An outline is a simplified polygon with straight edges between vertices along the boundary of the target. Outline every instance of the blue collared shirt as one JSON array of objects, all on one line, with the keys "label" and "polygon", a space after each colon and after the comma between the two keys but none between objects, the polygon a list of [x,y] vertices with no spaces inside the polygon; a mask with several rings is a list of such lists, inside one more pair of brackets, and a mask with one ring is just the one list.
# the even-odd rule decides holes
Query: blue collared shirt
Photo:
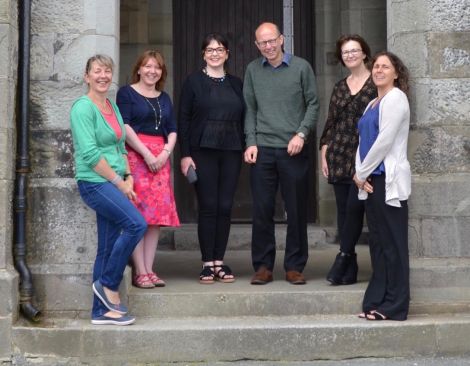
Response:
[{"label": "blue collared shirt", "polygon": [[281,64],[276,67],[272,66],[269,62],[264,56],[262,59],[262,65],[264,66],[268,66],[274,69],[277,69],[284,65],[287,66],[289,66],[292,56],[292,54],[288,53],[284,53],[283,56]]}]

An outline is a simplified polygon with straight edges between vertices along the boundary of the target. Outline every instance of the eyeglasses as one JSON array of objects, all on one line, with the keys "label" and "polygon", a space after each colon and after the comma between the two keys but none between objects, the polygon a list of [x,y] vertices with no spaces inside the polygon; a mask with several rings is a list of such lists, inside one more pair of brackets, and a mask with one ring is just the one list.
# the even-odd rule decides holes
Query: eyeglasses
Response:
[{"label": "eyeglasses", "polygon": [[215,52],[220,55],[220,54],[224,54],[226,51],[227,50],[223,47],[219,47],[217,48],[207,48],[203,51],[207,54],[210,55],[214,53]]},{"label": "eyeglasses", "polygon": [[278,39],[281,35],[281,34],[276,37],[276,38],[264,41],[255,41],[256,44],[261,48],[266,48],[268,44],[271,46],[275,46]]},{"label": "eyeglasses", "polygon": [[343,58],[347,58],[349,55],[353,56],[357,56],[358,54],[362,52],[362,50],[360,49],[350,49],[352,50],[342,51],[341,54]]}]

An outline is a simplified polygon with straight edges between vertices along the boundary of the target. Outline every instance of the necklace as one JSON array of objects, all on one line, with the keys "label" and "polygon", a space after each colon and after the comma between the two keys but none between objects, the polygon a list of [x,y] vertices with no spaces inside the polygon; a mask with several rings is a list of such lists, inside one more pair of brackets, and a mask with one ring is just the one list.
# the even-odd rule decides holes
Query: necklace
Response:
[{"label": "necklace", "polygon": [[221,77],[214,77],[210,75],[209,74],[206,67],[205,66],[202,70],[205,75],[209,77],[212,81],[220,83],[224,81],[226,77],[226,72],[224,69],[224,75]]},{"label": "necklace", "polygon": [[155,119],[155,130],[158,130],[160,126],[162,117],[162,111],[158,96],[156,98],[158,108],[159,112],[158,115],[154,105],[146,98],[148,97],[143,96],[144,98],[150,106],[154,113]]}]

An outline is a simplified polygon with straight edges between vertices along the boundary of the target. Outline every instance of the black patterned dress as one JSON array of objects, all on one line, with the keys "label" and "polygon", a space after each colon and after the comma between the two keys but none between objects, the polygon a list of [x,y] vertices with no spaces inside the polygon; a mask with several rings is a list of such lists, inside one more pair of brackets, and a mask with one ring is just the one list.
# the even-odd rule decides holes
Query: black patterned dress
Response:
[{"label": "black patterned dress", "polygon": [[351,95],[350,90],[346,82],[346,78],[341,80],[335,84],[330,101],[327,120],[320,141],[320,148],[327,144],[326,158],[329,171],[328,182],[334,184],[351,184],[355,171],[355,156],[359,139],[357,125],[360,118],[369,102],[377,96],[376,88],[372,81],[370,76],[356,95]]}]

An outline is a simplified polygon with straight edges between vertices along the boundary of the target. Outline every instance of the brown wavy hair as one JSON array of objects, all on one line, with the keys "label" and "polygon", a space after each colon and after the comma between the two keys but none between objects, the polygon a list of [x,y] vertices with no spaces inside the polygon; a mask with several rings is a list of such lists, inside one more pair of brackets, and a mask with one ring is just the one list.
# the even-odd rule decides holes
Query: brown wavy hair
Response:
[{"label": "brown wavy hair", "polygon": [[137,59],[133,67],[131,77],[131,84],[134,84],[140,82],[140,76],[138,72],[141,67],[147,63],[150,58],[154,58],[162,69],[162,73],[161,77],[156,84],[155,87],[156,90],[161,91],[163,90],[167,77],[167,69],[165,63],[164,58],[161,52],[157,50],[147,50],[140,55]]},{"label": "brown wavy hair", "polygon": [[357,34],[346,34],[348,35],[343,35],[336,41],[336,45],[335,54],[337,58],[344,67],[345,65],[342,56],[342,52],[341,47],[342,49],[343,44],[349,41],[355,41],[359,43],[362,51],[366,56],[364,60],[365,65],[370,68],[371,51],[369,46],[363,37]]},{"label": "brown wavy hair", "polygon": [[379,57],[385,56],[389,59],[393,66],[398,76],[394,81],[394,85],[405,93],[409,98],[409,70],[404,64],[398,56],[391,52],[387,51],[383,51],[374,55],[371,61],[371,65],[373,66]]}]

